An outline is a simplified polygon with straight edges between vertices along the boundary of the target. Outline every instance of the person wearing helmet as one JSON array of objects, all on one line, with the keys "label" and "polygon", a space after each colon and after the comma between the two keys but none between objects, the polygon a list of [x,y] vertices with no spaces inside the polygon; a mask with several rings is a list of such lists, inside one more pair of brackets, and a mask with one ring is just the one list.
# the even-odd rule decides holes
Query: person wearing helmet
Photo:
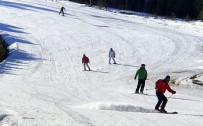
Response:
[{"label": "person wearing helmet", "polygon": [[113,64],[116,64],[115,57],[115,51],[111,48],[110,47],[109,56],[109,64],[111,64],[111,58],[113,60]]},{"label": "person wearing helmet", "polygon": [[[143,94],[143,92],[145,85],[145,81],[147,78],[147,70],[145,68],[145,64],[141,64],[141,65],[140,69],[138,69],[135,75],[134,79],[136,80],[136,79],[138,75],[138,83],[135,93],[139,94],[139,89],[140,91],[140,93]],[[141,86],[141,90],[140,88]]]},{"label": "person wearing helmet", "polygon": [[63,17],[64,15],[64,11],[66,10],[65,7],[61,7],[59,14],[60,16],[61,12]]},{"label": "person wearing helmet", "polygon": [[[166,90],[167,90],[173,94],[177,93],[175,92],[177,91],[172,90],[169,85],[170,77],[168,74],[164,79],[159,79],[156,83],[155,90],[156,88],[156,95],[158,99],[158,101],[155,107],[155,110],[157,110],[163,113],[167,113],[167,111],[165,109],[166,104],[168,100],[164,94]],[[161,109],[159,109],[159,108],[161,104]]]},{"label": "person wearing helmet", "polygon": [[88,68],[90,72],[91,70],[88,64],[90,63],[89,58],[84,54],[82,58],[82,63],[84,67],[84,71],[86,71],[86,65]]}]

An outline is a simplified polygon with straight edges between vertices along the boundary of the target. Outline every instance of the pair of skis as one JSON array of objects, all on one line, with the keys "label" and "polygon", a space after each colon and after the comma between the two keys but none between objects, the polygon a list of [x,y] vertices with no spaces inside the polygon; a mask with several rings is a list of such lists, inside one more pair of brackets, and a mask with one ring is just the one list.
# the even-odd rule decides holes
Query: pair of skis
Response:
[{"label": "pair of skis", "polygon": [[157,110],[155,110],[155,113],[168,114],[178,114],[178,112],[174,112],[176,111],[172,112],[161,112]]}]

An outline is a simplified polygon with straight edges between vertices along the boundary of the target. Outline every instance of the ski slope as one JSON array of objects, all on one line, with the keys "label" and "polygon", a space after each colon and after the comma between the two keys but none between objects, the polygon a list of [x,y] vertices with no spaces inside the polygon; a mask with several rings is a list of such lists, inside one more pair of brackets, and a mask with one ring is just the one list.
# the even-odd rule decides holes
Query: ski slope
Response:
[{"label": "ski slope", "polygon": [[[116,10],[102,10],[92,7],[67,1],[61,1],[57,2],[46,0],[0,0],[0,30],[10,46],[12,52],[6,60],[0,64],[0,125],[3,126],[164,126],[202,126],[201,121],[203,117],[203,87],[192,84],[192,80],[188,79],[193,75],[200,74],[199,79],[203,80],[201,74],[203,67],[203,23],[199,21],[195,22],[173,21],[165,19],[155,19],[151,17],[121,14]],[[157,102],[154,89],[154,83],[157,79],[166,77],[164,76],[169,75],[176,81],[172,88],[178,92],[169,99],[166,108],[167,111],[178,111],[177,115],[154,113],[154,107]],[[142,63],[146,63],[146,67],[149,76],[144,89],[151,89],[144,91],[149,95],[139,95],[133,94],[138,82],[133,79],[136,72]],[[93,71],[84,73],[81,58],[84,53],[90,58],[90,67]],[[117,65],[108,65],[108,52],[110,48],[115,49]],[[64,17],[58,14],[61,6],[66,7],[66,12]],[[166,93],[166,97],[170,97],[171,93]]]}]

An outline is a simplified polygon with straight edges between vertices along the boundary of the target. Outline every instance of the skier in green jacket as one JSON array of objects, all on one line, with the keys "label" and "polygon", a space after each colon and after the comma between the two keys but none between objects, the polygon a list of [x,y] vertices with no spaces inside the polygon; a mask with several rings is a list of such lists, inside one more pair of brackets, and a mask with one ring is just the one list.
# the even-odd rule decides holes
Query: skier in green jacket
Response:
[{"label": "skier in green jacket", "polygon": [[[136,81],[137,75],[138,77],[138,83],[135,93],[139,94],[139,89],[140,89],[140,93],[143,94],[143,92],[145,85],[145,81],[147,78],[147,70],[145,68],[145,64],[142,64],[139,70],[137,70],[137,71],[134,78]],[[140,87],[140,85],[141,86],[141,90]]]}]

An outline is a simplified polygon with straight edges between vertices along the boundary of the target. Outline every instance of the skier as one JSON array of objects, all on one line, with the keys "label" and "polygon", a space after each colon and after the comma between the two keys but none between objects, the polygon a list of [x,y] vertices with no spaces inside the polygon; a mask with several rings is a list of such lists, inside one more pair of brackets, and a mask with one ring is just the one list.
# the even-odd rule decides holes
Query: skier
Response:
[{"label": "skier", "polygon": [[[145,68],[145,64],[141,64],[141,66],[139,70],[137,70],[137,71],[134,78],[136,81],[137,75],[138,77],[138,83],[135,93],[138,94],[139,94],[139,89],[140,89],[140,93],[143,94],[144,86],[145,88],[145,81],[147,78],[147,70]],[[141,90],[140,87],[141,85]]]},{"label": "skier", "polygon": [[[168,75],[162,80],[163,79],[159,79],[156,83],[156,88],[155,86],[156,91],[156,95],[158,99],[158,101],[155,107],[155,110],[157,110],[163,113],[167,113],[167,111],[165,109],[166,104],[168,100],[165,96],[164,94],[166,90],[166,89],[173,94],[177,93],[175,92],[177,91],[172,90],[169,85],[170,84],[168,84],[170,80],[170,76]],[[159,109],[160,105],[161,105],[161,109]],[[160,104],[162,103],[162,105]]]},{"label": "skier", "polygon": [[88,63],[90,63],[89,59],[90,58],[86,57],[85,53],[82,58],[82,63],[84,67],[84,71],[86,71],[86,65],[88,68],[90,72],[91,70],[89,66]]},{"label": "skier", "polygon": [[63,17],[64,15],[64,11],[66,10],[65,7],[61,7],[59,14],[60,16],[61,12]]},{"label": "skier", "polygon": [[111,60],[112,58],[114,63],[112,64],[116,64],[115,57],[115,51],[111,48],[110,47],[109,56],[109,64],[111,64]]},{"label": "skier", "polygon": [[90,5],[89,4],[90,8],[93,4],[93,0],[89,0],[90,2],[89,1]]}]

